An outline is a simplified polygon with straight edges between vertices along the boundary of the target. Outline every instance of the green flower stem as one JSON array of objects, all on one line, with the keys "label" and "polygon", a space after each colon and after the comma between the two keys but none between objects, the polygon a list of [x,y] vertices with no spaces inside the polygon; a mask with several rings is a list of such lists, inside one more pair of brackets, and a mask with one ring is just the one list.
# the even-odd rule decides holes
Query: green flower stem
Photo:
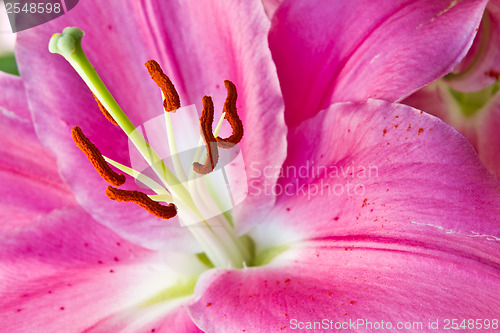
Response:
[{"label": "green flower stem", "polygon": [[57,53],[63,56],[77,72],[93,93],[99,100],[117,123],[127,135],[146,160],[153,168],[159,177],[163,180],[171,192],[175,192],[180,199],[191,204],[192,208],[196,210],[194,203],[185,187],[181,184],[175,175],[163,162],[156,152],[152,149],[148,143],[126,115],[109,91],[86,56],[81,46],[81,41],[85,33],[81,29],[73,27],[63,29],[63,33],[54,34],[49,43],[49,51],[53,53]]},{"label": "green flower stem", "polygon": [[125,114],[121,108],[106,87],[90,62],[86,56],[81,46],[81,40],[84,34],[83,31],[77,28],[65,28],[62,34],[54,34],[51,39],[49,45],[49,51],[53,53],[57,53],[63,56],[72,66],[91,90],[105,107],[114,119],[127,135],[130,135],[136,128]]}]

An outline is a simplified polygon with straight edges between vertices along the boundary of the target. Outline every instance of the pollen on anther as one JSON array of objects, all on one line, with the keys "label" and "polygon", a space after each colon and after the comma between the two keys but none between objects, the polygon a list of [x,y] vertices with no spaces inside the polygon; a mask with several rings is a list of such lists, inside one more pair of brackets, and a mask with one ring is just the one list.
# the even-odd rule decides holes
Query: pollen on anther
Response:
[{"label": "pollen on anther", "polygon": [[214,118],[214,107],[212,99],[208,96],[204,96],[203,100],[203,106],[202,115],[200,119],[201,133],[206,146],[207,152],[207,157],[204,165],[197,162],[193,163],[193,167],[194,171],[200,174],[207,174],[214,170],[214,169],[217,164],[219,156],[215,137],[213,136],[212,126]]},{"label": "pollen on anther", "polygon": [[180,108],[180,99],[178,94],[173,84],[166,74],[164,74],[160,66],[155,60],[150,60],[145,63],[145,65],[151,77],[161,90],[164,96],[163,106],[166,112],[170,112]]},{"label": "pollen on anther", "polygon": [[144,193],[139,191],[127,190],[118,189],[110,186],[108,186],[106,190],[106,194],[110,199],[121,202],[131,202],[136,204],[147,210],[147,211],[153,215],[163,219],[169,219],[174,217],[177,213],[176,206],[171,203],[166,206],[154,201],[150,198]]},{"label": "pollen on anther", "polygon": [[109,113],[102,103],[100,101],[94,93],[94,97],[97,103],[100,110],[106,119],[112,123],[112,124],[117,125],[118,125],[116,121],[114,119]]},{"label": "pollen on anther", "polygon": [[218,147],[227,149],[232,147],[236,144],[241,141],[244,132],[242,123],[237,113],[236,103],[237,99],[237,90],[235,85],[229,80],[224,81],[227,92],[226,100],[224,106],[223,112],[225,112],[225,118],[231,126],[233,132],[229,137],[225,138],[218,137],[216,138]]},{"label": "pollen on anther", "polygon": [[74,126],[71,131],[72,137],[75,143],[80,150],[85,154],[101,177],[105,180],[112,185],[116,186],[120,186],[124,184],[127,178],[122,174],[117,174],[107,163],[98,149],[83,133],[81,129],[77,126]]}]

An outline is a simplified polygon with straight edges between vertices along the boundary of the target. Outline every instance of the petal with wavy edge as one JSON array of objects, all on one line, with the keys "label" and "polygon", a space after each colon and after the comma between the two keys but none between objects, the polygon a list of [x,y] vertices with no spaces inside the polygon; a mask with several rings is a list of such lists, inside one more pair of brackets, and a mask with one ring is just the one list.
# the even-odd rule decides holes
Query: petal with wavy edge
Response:
[{"label": "petal with wavy edge", "polygon": [[470,92],[482,89],[495,82],[500,75],[500,50],[498,46],[500,42],[500,1],[496,0],[490,0],[487,5],[479,31],[469,52],[462,62],[458,65],[453,74],[449,75],[445,77],[446,82],[459,91]]},{"label": "petal with wavy edge", "polygon": [[2,239],[0,255],[1,277],[0,282],[1,306],[0,318],[5,331],[37,331],[42,325],[45,331],[58,332],[81,332],[86,330],[103,328],[119,319],[122,328],[147,327],[151,330],[156,326],[161,327],[163,318],[172,318],[189,326],[188,318],[181,313],[175,314],[183,299],[156,298],[166,289],[171,287],[192,274],[196,275],[206,269],[194,256],[171,253],[167,256],[143,249],[123,239],[94,220],[79,208],[54,211],[31,226],[12,234],[7,235]]},{"label": "petal with wavy edge", "polygon": [[276,64],[285,101],[287,123],[293,125],[316,114],[333,102],[365,100],[369,98],[397,101],[419,88],[450,72],[462,59],[471,45],[487,1],[472,1],[429,0],[421,1],[377,1],[361,0],[345,2],[290,0],[283,3],[273,17],[273,25],[269,37],[271,50]]},{"label": "petal with wavy edge", "polygon": [[[283,168],[282,192],[275,207],[253,234],[258,257],[272,246],[282,245],[285,250],[266,266],[233,271],[223,269],[206,272],[201,276],[195,291],[195,299],[188,309],[196,324],[205,331],[254,331],[264,327],[271,331],[292,331],[296,322],[312,322],[327,319],[335,322],[362,319],[372,322],[422,322],[426,326],[429,319],[442,321],[451,316],[467,318],[471,316],[494,317],[500,306],[495,291],[500,275],[499,185],[480,164],[471,147],[461,135],[438,119],[406,106],[369,99],[365,104],[346,103],[336,104],[290,131],[290,153]],[[337,184],[344,186],[349,182],[362,182],[364,193],[356,195],[320,193]],[[376,165],[379,172],[364,177],[349,167]],[[320,166],[345,167],[337,177]],[[373,328],[362,326],[352,329],[357,332],[372,332]],[[307,186],[303,194],[300,190],[301,185]]]},{"label": "petal with wavy edge", "polygon": [[480,159],[490,172],[500,181],[500,134],[498,130],[500,127],[500,94],[496,93],[483,107],[478,110],[471,116],[467,116],[460,110],[460,106],[450,93],[448,85],[443,81],[438,81],[417,91],[402,102],[409,105],[423,110],[442,119],[463,134],[474,147]]},{"label": "petal with wavy edge", "polygon": [[[208,272],[201,277],[196,292],[198,298],[187,308],[196,324],[206,332],[261,332],[263,327],[269,332],[292,332],[300,328],[308,332],[340,330],[334,326],[336,322],[347,322],[346,331],[361,332],[373,332],[375,323],[390,322],[395,330],[398,322],[421,322],[423,327],[413,327],[413,331],[426,330],[429,320],[439,320],[441,329],[445,318],[491,318],[496,318],[500,305],[497,288],[499,278],[498,251],[495,264],[465,259],[459,254],[423,252],[410,248],[387,248],[355,247],[346,252],[343,245],[332,242],[315,241],[307,243],[280,256],[268,266],[238,270],[218,270]],[[363,324],[353,327],[348,323],[364,320]],[[319,322],[318,326],[306,326],[308,322]],[[383,331],[389,331],[385,325]]]},{"label": "petal with wavy edge", "polygon": [[[275,190],[279,196],[275,207],[256,234],[269,239],[262,249],[273,244],[290,242],[295,239],[353,235],[408,237],[418,240],[428,238],[437,239],[439,234],[455,233],[479,238],[500,237],[500,185],[481,164],[473,149],[462,135],[439,119],[407,106],[375,100],[363,104],[345,103],[335,104],[311,119],[292,129],[289,136],[290,151],[282,170],[283,177]],[[278,233],[272,231],[284,230]]]}]

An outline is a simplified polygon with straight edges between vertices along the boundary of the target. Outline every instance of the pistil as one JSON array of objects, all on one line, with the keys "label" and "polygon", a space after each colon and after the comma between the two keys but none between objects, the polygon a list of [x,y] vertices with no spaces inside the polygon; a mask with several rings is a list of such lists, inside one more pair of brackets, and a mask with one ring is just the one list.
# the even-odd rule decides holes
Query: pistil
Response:
[{"label": "pistil", "polygon": [[181,182],[186,182],[187,180],[176,146],[175,138],[170,113],[178,109],[181,105],[179,96],[173,84],[170,80],[167,75],[164,74],[159,64],[155,60],[150,60],[145,63],[145,65],[151,77],[161,90],[163,98],[163,104],[165,112],[165,122],[167,134],[167,139],[172,160],[175,172]]},{"label": "pistil", "polygon": [[[101,111],[111,122],[120,126],[158,176],[163,185],[135,170],[103,156],[77,126],[72,131],[76,143],[85,153],[102,176],[113,186],[120,186],[125,182],[124,174],[118,174],[109,167],[108,163],[139,180],[155,191],[157,195],[147,195],[142,192],[119,189],[111,186],[107,186],[106,193],[111,200],[132,202],[144,208],[154,215],[164,219],[170,219],[178,213],[180,218],[201,246],[214,266],[240,268],[250,263],[252,255],[248,239],[237,237],[226,213],[218,207],[218,197],[212,195],[217,192],[205,176],[214,170],[218,162],[218,147],[227,149],[232,147],[240,141],[243,135],[243,127],[236,110],[236,87],[229,81],[224,81],[228,92],[222,116],[214,133],[212,129],[214,114],[213,102],[209,96],[203,97],[203,113],[200,119],[202,138],[206,145],[206,158],[201,157],[201,150],[193,164],[188,179],[179,158],[172,125],[171,114],[180,108],[180,100],[173,84],[155,61],[151,60],[146,63],[149,74],[161,89],[165,114],[165,121],[169,150],[171,154],[175,172],[172,172],[132,123],[109,92],[83,51],[81,42],[84,32],[77,28],[65,28],[62,34],[55,34],[49,44],[49,50],[53,53],[59,53],[67,59],[88,86],[94,95]],[[225,115],[234,132],[230,137],[223,139],[217,136]],[[193,170],[202,176],[191,177]],[[158,203],[167,201],[167,205]]]},{"label": "pistil", "polygon": [[112,118],[121,128],[137,148],[143,157],[152,167],[155,172],[164,183],[164,184],[172,194],[176,194],[181,200],[185,200],[193,208],[194,204],[189,195],[183,186],[179,186],[180,182],[172,171],[167,167],[156,153],[150,146],[139,131],[138,131],[113,97],[103,82],[86,56],[81,46],[81,40],[85,34],[81,29],[73,27],[69,27],[64,29],[62,34],[58,33],[53,35],[49,44],[49,51],[53,53],[58,53],[64,57],[76,71]]}]

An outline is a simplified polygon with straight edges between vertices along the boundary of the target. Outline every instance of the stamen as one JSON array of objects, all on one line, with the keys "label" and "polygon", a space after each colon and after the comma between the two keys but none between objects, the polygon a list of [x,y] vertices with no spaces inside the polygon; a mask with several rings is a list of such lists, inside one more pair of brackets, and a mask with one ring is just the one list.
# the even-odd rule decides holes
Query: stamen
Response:
[{"label": "stamen", "polygon": [[[193,158],[193,162],[200,161],[201,154],[203,149],[202,150],[203,138],[201,137],[199,138],[198,147]],[[217,136],[220,131],[223,122],[225,117],[225,113],[222,113],[220,118],[213,133],[214,137]],[[190,180],[195,178],[195,172],[193,168],[191,168],[189,174],[189,178]]]},{"label": "stamen", "polygon": [[227,92],[227,95],[223,111],[226,115],[225,117],[231,126],[233,133],[227,138],[222,138],[218,136],[216,139],[218,147],[226,149],[232,148],[242,139],[244,131],[243,129],[243,125],[237,113],[236,104],[237,96],[237,92],[236,87],[229,79],[224,81]]},{"label": "stamen", "polygon": [[180,108],[180,99],[178,94],[173,84],[166,74],[164,74],[160,66],[155,60],[150,60],[145,63],[146,67],[153,80],[160,88],[165,98],[163,102],[163,105],[166,112],[170,112]]},{"label": "stamen", "polygon": [[214,120],[214,107],[213,102],[210,96],[203,96],[203,106],[202,115],[200,119],[201,131],[202,136],[206,146],[207,152],[207,157],[204,165],[197,162],[193,163],[193,167],[194,171],[200,174],[207,174],[211,172],[215,167],[218,161],[219,154],[218,153],[217,145],[215,144],[216,140],[213,134],[212,129],[212,124]]},{"label": "stamen", "polygon": [[118,125],[117,123],[109,113],[104,106],[100,101],[94,93],[93,95],[97,103],[99,108],[106,119],[112,123],[114,125]]},{"label": "stamen", "polygon": [[[205,177],[193,178],[194,182],[185,182],[170,170],[143,136],[142,131],[138,130],[123,111],[104,84],[83,51],[81,42],[84,32],[77,28],[65,28],[62,34],[54,34],[49,44],[50,52],[61,54],[74,68],[95,95],[99,108],[119,125],[145,159],[161,182],[157,182],[137,171],[104,157],[77,126],[71,131],[76,144],[86,155],[100,174],[113,185],[106,188],[106,194],[111,200],[134,203],[142,207],[155,216],[166,219],[176,216],[179,209],[180,220],[185,222],[186,226],[203,249],[207,257],[215,267],[246,267],[244,262],[250,262],[252,258],[251,248],[242,237],[237,236],[225,213],[211,221],[213,209],[200,209],[197,204],[204,205],[210,203],[217,206],[220,211],[227,207],[219,203],[219,197],[214,194],[216,182],[212,183]],[[231,146],[241,140],[243,130],[236,112],[236,89],[232,83],[226,82],[227,96],[221,119],[213,133],[214,107],[211,98],[206,96],[203,100],[203,111],[200,119],[201,136],[193,166],[189,172],[205,174],[211,172],[218,163],[219,155],[217,140],[218,132],[225,116],[230,116],[228,120],[234,132],[229,138],[219,140]],[[155,82],[162,90],[170,152],[175,154],[176,150],[173,138],[173,128],[169,113],[180,107],[180,99],[171,81],[162,71],[157,62],[152,60],[145,63],[148,71]],[[125,182],[125,175],[115,173],[120,170],[142,182],[157,194],[148,195],[139,191],[123,190],[115,188]],[[203,140],[206,145],[206,156],[200,156],[203,149]]]},{"label": "stamen", "polygon": [[77,126],[74,126],[71,131],[72,137],[78,148],[80,148],[90,161],[96,170],[101,176],[105,180],[109,183],[115,186],[120,186],[124,184],[126,180],[126,178],[123,174],[119,174],[112,170],[110,166],[106,162],[98,149],[83,133],[81,129]]},{"label": "stamen", "polygon": [[168,206],[164,206],[148,197],[145,193],[139,191],[125,190],[115,188],[109,185],[106,190],[106,195],[112,200],[123,202],[131,202],[136,204],[147,210],[147,211],[153,215],[163,219],[168,219],[172,218],[177,215],[177,211],[176,206],[172,203],[168,204]]}]

